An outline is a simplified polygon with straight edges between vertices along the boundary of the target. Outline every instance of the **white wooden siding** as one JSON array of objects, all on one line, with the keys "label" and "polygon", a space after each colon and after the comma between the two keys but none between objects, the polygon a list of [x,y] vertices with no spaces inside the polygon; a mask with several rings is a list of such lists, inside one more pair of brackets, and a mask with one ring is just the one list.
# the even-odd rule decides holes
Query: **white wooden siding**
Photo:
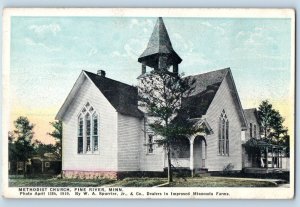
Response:
[{"label": "white wooden siding", "polygon": [[143,120],[135,117],[127,116],[118,113],[118,171],[138,171],[140,168],[140,152],[141,148],[140,147],[143,140]]},{"label": "white wooden siding", "polygon": [[[85,79],[70,105],[63,119],[63,145],[62,168],[63,170],[78,171],[117,171],[117,112],[94,84],[90,80],[85,77]],[[88,101],[91,104],[97,112],[99,116],[99,154],[77,154],[77,118],[82,108]]]},{"label": "white wooden siding", "polygon": [[[238,113],[238,107],[234,101],[234,98],[230,91],[229,82],[230,81],[228,75],[223,81],[212,102],[205,116],[214,133],[207,136],[207,152],[206,167],[210,171],[221,171],[230,163],[234,165],[234,170],[241,170],[242,168],[241,130],[241,122]],[[218,155],[218,137],[219,117],[221,114],[223,109],[225,110],[227,117],[229,121],[229,156],[222,156]]]}]

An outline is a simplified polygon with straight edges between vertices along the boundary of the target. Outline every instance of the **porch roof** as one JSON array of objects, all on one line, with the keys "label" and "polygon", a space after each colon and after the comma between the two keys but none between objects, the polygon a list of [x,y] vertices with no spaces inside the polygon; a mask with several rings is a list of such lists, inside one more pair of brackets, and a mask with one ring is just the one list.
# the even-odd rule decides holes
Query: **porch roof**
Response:
[{"label": "porch roof", "polygon": [[213,130],[212,129],[205,118],[193,118],[188,120],[195,126],[199,126],[204,125],[205,129],[205,132],[208,134],[213,134]]},{"label": "porch roof", "polygon": [[250,138],[244,145],[249,144],[251,147],[251,145],[253,146],[264,147],[270,149],[282,149],[285,148],[281,145],[277,145],[270,143],[266,142],[266,141],[254,138]]}]

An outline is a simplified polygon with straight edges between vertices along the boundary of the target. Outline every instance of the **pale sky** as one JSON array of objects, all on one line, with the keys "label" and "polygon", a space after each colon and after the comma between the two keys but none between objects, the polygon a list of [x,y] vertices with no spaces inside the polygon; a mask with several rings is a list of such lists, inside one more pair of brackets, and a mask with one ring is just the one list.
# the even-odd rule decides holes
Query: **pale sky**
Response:
[{"label": "pale sky", "polygon": [[[133,85],[137,83],[136,77],[141,73],[141,65],[136,61],[145,48],[152,32],[156,18],[102,17],[12,17],[11,26],[11,45],[10,98],[12,106],[11,117],[12,122],[20,115],[27,116],[35,126],[35,137],[47,143],[53,142],[46,134],[52,130],[49,123],[55,116],[82,70],[94,72],[100,69],[106,70],[107,77]],[[198,74],[228,67],[231,68],[243,108],[257,107],[262,100],[267,99],[282,113],[286,120],[285,124],[291,129],[293,121],[293,111],[291,103],[294,97],[290,88],[291,78],[291,30],[290,19],[270,19],[210,18],[163,18],[174,48],[183,60],[178,69],[186,75]]]}]

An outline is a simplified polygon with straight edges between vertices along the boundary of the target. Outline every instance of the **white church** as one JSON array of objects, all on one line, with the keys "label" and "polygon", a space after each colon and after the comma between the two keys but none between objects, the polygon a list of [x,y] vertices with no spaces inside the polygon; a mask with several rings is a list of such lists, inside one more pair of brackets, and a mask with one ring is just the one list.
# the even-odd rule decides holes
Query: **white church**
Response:
[{"label": "white church", "polygon": [[[151,174],[163,174],[167,167],[167,158],[164,149],[155,144],[156,137],[147,126],[147,118],[138,105],[138,88],[107,77],[105,71],[100,70],[96,73],[82,71],[62,106],[57,114],[56,119],[61,120],[63,124],[63,140],[62,169],[64,177],[73,177],[96,178],[102,177],[115,178],[121,178],[128,175]],[[230,67],[206,73],[190,76],[195,80],[193,93],[189,96],[193,103],[190,117],[197,120],[197,124],[202,125],[208,130],[186,138],[181,147],[183,149],[178,153],[172,155],[172,163],[175,168],[188,170],[193,174],[204,172],[221,171],[230,164],[234,170],[238,171],[245,167],[254,167],[256,161],[252,161],[245,152],[243,144],[251,138],[259,138],[259,128],[255,109],[243,110]],[[136,81],[141,81],[146,74],[153,70],[157,69],[167,61],[173,66],[173,73],[178,73],[178,66],[182,60],[174,50],[162,18],[158,18],[146,49],[138,59],[141,64],[142,70],[141,74]]]}]

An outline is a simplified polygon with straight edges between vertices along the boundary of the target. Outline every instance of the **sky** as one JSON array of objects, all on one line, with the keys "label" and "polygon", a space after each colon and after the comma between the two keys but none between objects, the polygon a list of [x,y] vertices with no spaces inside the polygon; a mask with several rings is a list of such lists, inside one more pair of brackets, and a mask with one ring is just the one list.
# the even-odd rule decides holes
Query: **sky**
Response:
[{"label": "sky", "polygon": [[[35,138],[47,143],[51,143],[55,141],[46,134],[53,130],[48,123],[54,121],[56,114],[63,103],[82,70],[95,72],[100,69],[105,70],[107,77],[133,85],[138,84],[136,79],[141,72],[141,65],[136,61],[146,47],[157,18],[125,17],[25,17],[19,16],[11,18],[11,52],[10,85],[11,120],[10,130],[14,129],[13,122],[18,116],[27,116],[31,122],[35,124]],[[178,69],[186,75],[198,74],[228,67],[231,68],[243,108],[253,108],[258,106],[262,100],[268,99],[280,112],[286,120],[284,124],[291,129],[293,125],[293,109],[291,104],[294,98],[290,85],[293,78],[291,72],[291,24],[290,19],[228,18],[176,18],[164,17],[164,21],[174,49],[183,60]]]}]

